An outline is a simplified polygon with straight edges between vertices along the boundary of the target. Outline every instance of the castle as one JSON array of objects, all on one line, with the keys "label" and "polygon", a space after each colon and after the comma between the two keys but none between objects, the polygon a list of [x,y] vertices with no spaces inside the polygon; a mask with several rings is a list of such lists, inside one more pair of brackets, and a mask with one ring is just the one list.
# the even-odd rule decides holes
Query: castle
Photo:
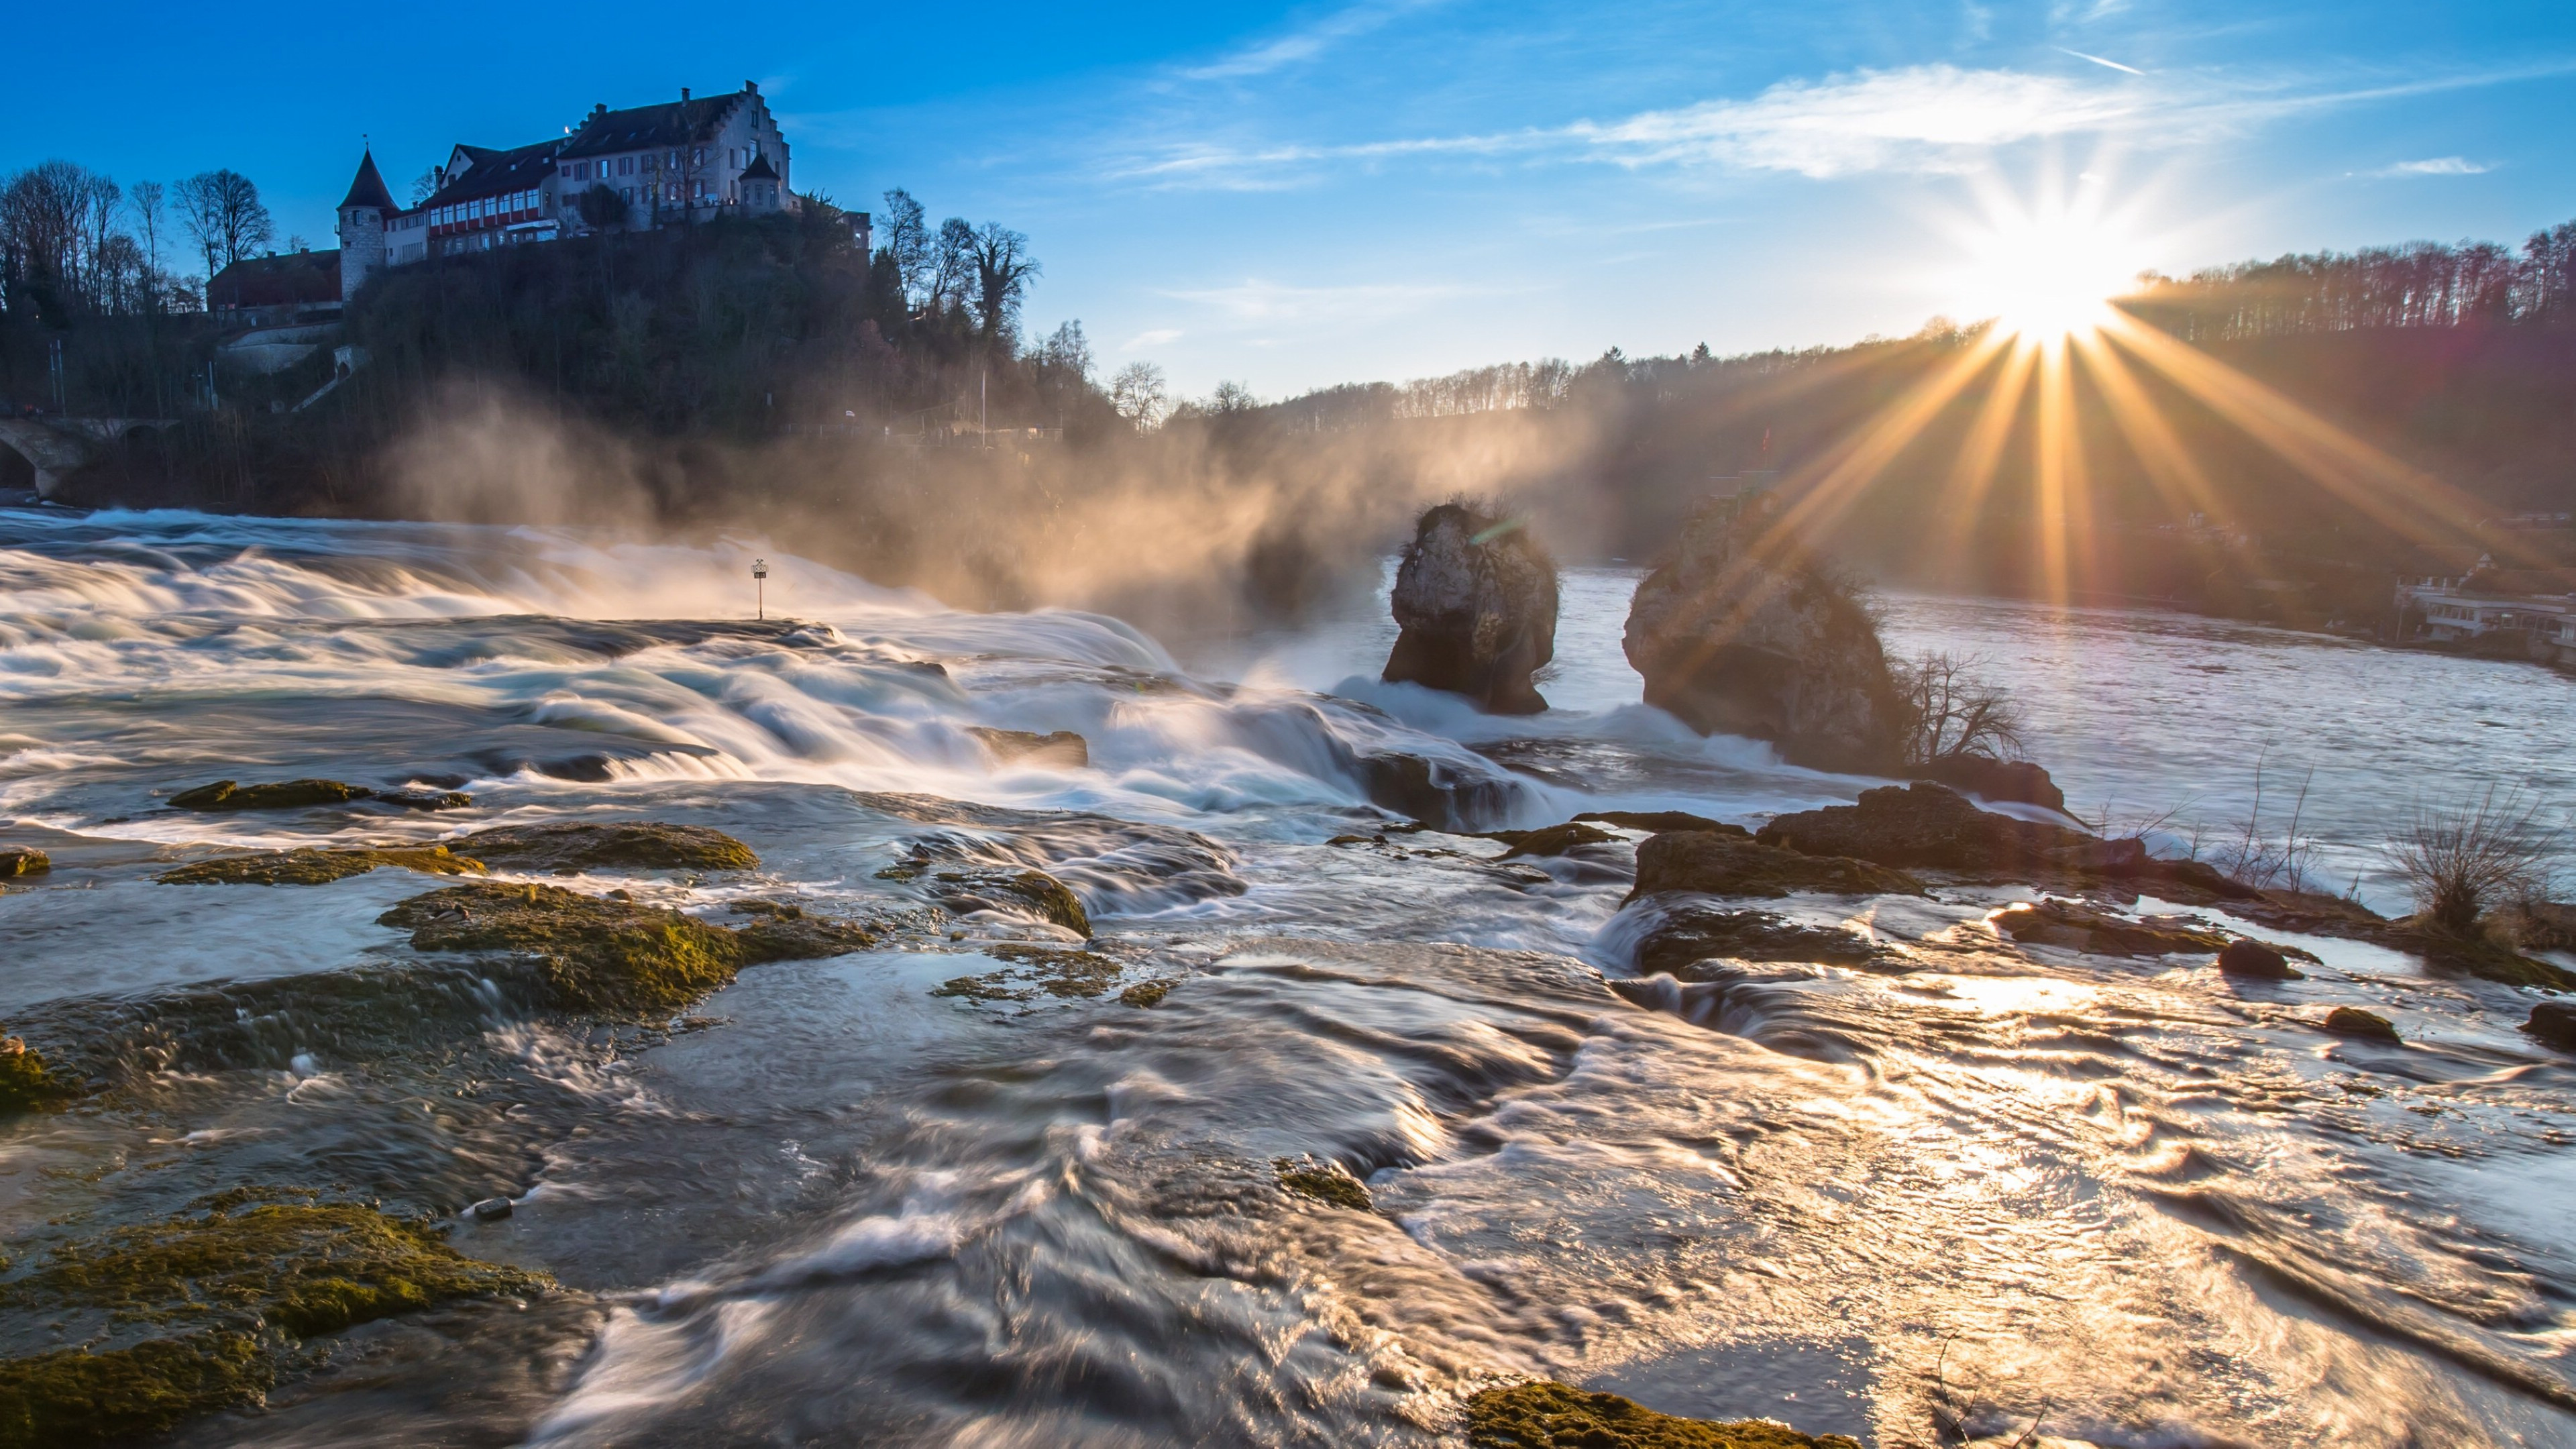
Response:
[{"label": "castle", "polygon": [[351,186],[338,208],[340,301],[346,302],[375,270],[452,254],[613,229],[643,230],[728,216],[759,216],[797,210],[790,186],[790,150],[753,81],[737,92],[694,100],[686,87],[676,101],[612,111],[602,103],[562,137],[503,151],[459,143],[433,175],[434,191],[415,206],[397,206],[369,152],[364,153]]}]

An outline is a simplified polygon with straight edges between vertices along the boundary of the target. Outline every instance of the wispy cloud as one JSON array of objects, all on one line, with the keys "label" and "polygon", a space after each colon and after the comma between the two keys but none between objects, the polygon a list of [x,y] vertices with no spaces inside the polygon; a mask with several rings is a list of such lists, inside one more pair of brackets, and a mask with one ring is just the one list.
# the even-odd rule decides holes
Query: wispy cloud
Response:
[{"label": "wispy cloud", "polygon": [[2424,176],[2464,176],[2484,174],[2494,169],[2491,165],[2473,162],[2458,156],[2396,162],[2372,174],[2384,177]]},{"label": "wispy cloud", "polygon": [[1120,352],[1131,352],[1144,347],[1159,346],[1179,339],[1184,333],[1180,328],[1156,328],[1141,332],[1119,346]]},{"label": "wispy cloud", "polygon": [[1239,284],[1218,288],[1165,291],[1162,296],[1208,308],[1227,321],[1247,325],[1334,320],[1380,321],[1418,311],[1436,302],[1463,295],[1470,289],[1448,284],[1361,284],[1330,286],[1295,286],[1250,278]]},{"label": "wispy cloud", "polygon": [[1373,32],[1399,17],[1437,0],[1397,0],[1393,3],[1362,4],[1343,9],[1301,29],[1245,47],[1211,63],[1179,71],[1182,79],[1202,81],[1243,79],[1260,76],[1315,59],[1337,43]]}]

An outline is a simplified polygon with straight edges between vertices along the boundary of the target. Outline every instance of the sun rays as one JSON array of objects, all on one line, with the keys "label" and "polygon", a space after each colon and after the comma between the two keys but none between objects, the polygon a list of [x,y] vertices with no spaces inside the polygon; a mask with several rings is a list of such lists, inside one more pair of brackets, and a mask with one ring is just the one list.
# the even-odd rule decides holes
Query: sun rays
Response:
[{"label": "sun rays", "polygon": [[[1772,532],[1781,548],[1824,533],[1871,498],[1899,458],[1931,445],[1950,448],[1948,460],[1909,458],[1911,477],[1933,469],[1937,509],[1920,544],[1957,555],[2000,506],[2021,523],[2032,583],[2058,603],[2081,599],[2129,527],[2182,527],[2211,552],[2210,565],[2267,574],[2243,506],[2244,442],[2287,465],[2332,502],[2406,544],[2459,544],[2473,537],[2480,512],[2462,491],[2354,436],[2286,395],[2142,319],[2133,308],[2146,246],[2135,209],[2120,209],[2100,171],[2085,171],[2073,185],[2025,202],[1987,193],[1979,217],[1952,226],[1966,264],[1952,275],[1964,314],[1984,318],[1953,339],[1917,339],[1934,356],[1900,372],[1905,382],[1832,445],[1787,469],[1776,482]],[[2138,482],[2127,497],[2149,500],[2154,517],[2119,503],[2105,482],[2113,474]]]}]

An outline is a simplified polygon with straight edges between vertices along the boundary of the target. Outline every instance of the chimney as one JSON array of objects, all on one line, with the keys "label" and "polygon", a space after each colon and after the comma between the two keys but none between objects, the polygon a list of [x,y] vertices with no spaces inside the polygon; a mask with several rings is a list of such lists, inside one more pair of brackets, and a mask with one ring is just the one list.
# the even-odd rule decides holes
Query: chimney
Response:
[{"label": "chimney", "polygon": [[680,97],[683,102],[687,102],[690,98],[690,90],[687,86],[680,89]]},{"label": "chimney", "polygon": [[753,80],[747,79],[744,86],[745,93],[756,95],[759,93],[757,82]]}]

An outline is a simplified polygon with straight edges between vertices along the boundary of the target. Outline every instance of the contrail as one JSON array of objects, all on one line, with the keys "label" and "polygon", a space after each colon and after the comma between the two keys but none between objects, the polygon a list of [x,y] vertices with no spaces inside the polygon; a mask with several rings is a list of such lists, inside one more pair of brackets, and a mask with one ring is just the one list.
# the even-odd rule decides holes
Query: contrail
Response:
[{"label": "contrail", "polygon": [[2101,57],[2061,47],[2055,47],[2063,53],[2099,65],[2129,74],[2143,76],[2145,72],[2137,68]]}]

